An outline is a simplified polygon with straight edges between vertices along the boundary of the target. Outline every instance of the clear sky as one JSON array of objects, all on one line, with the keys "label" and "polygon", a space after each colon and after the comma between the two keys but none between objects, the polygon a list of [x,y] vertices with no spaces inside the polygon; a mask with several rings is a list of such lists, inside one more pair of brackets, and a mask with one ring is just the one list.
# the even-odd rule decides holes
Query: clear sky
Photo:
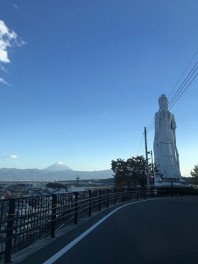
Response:
[{"label": "clear sky", "polygon": [[[158,107],[158,98],[163,93],[169,95],[179,78],[198,48],[198,0],[192,0],[57,0],[0,0],[0,156],[0,167],[33,168],[44,168],[57,161],[62,161],[68,166],[75,170],[101,170],[110,168],[111,160],[119,158],[127,159],[132,156],[144,155],[144,142],[142,138],[144,127],[151,122]],[[198,80],[195,80],[186,92],[177,102],[171,110],[175,116],[177,124],[177,145],[180,156],[181,169],[182,175],[188,175],[198,161],[198,142],[197,137],[198,125],[197,116]],[[148,150],[152,149],[154,134],[154,129],[148,135]]]}]

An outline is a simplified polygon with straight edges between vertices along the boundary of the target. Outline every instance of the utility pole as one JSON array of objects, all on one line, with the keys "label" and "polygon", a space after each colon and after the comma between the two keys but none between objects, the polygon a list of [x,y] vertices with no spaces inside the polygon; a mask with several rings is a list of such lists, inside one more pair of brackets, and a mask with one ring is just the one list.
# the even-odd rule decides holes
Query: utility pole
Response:
[{"label": "utility pole", "polygon": [[146,127],[144,127],[144,131],[145,141],[145,147],[146,161],[146,169],[147,183],[147,192],[149,193],[150,192],[150,188],[149,173],[148,158],[147,143],[147,134]]},{"label": "utility pole", "polygon": [[153,187],[154,185],[154,177],[155,177],[154,173],[154,169],[153,156],[152,150],[150,151],[151,157],[151,173],[153,181],[152,182]]}]

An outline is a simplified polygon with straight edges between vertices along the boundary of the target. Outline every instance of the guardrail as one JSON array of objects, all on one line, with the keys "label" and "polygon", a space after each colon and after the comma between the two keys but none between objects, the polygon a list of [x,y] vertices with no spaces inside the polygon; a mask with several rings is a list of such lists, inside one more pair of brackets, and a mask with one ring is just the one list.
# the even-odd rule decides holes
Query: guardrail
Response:
[{"label": "guardrail", "polygon": [[57,230],[72,223],[76,225],[80,218],[87,216],[91,217],[93,212],[99,211],[110,206],[129,201],[133,199],[146,199],[147,197],[156,196],[155,192],[146,193],[146,191],[133,191],[129,189],[124,189],[120,190],[114,189],[100,189],[96,190],[90,190],[82,192],[78,192],[61,194],[56,194],[41,196],[15,198],[0,200],[0,258],[4,259],[4,263],[11,263],[11,255],[29,245],[34,241],[44,236],[48,235],[54,237]]}]

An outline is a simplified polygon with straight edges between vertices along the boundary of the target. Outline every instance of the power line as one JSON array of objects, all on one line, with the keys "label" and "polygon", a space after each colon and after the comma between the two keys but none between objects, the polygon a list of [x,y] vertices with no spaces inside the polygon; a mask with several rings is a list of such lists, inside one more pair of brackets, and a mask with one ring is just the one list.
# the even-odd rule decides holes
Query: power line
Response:
[{"label": "power line", "polygon": [[147,125],[147,132],[152,126],[153,128],[154,121],[154,117],[151,122]]},{"label": "power line", "polygon": [[194,80],[195,80],[198,75],[198,71],[191,81],[187,86],[182,92],[172,105],[171,105],[169,109],[171,109],[180,98],[189,87]]},{"label": "power line", "polygon": [[191,78],[193,78],[194,81],[195,77],[194,79],[193,76],[196,72],[198,69],[198,60],[187,76],[177,90],[170,100],[169,105],[169,106],[173,105],[175,101],[180,94],[181,92],[183,95],[182,91],[185,90],[186,90],[185,87],[187,85]]},{"label": "power line", "polygon": [[144,136],[144,132],[142,135],[142,136],[139,148],[137,155],[138,157],[141,149]]},{"label": "power line", "polygon": [[[194,80],[195,80],[198,75],[198,60],[194,65],[193,67],[185,78],[184,80],[175,92],[171,98],[169,102],[169,109],[171,109],[181,97],[184,93],[189,87]],[[178,81],[169,95],[169,96],[172,94],[176,87],[179,83],[189,67],[192,63],[192,62],[197,55],[198,53],[198,49],[193,56],[189,63],[180,77]],[[147,128],[147,133],[149,133],[154,129],[155,125],[155,121],[151,121],[153,122],[150,122]]]},{"label": "power line", "polygon": [[169,98],[177,86],[184,75],[187,70],[190,66],[192,62],[197,55],[198,54],[198,50],[197,50],[190,61],[185,69],[181,75],[179,79],[173,88],[171,92],[168,96]]},{"label": "power line", "polygon": [[147,130],[147,134],[149,134],[155,127],[155,122],[153,122],[152,127],[149,127],[151,128]]}]

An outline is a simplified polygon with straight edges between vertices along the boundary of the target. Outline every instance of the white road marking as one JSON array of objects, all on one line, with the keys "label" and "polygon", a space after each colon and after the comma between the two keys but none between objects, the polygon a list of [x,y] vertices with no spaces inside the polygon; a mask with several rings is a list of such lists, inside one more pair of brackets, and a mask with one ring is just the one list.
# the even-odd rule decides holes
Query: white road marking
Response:
[{"label": "white road marking", "polygon": [[53,263],[61,257],[72,248],[85,237],[102,223],[113,214],[124,207],[128,206],[132,204],[143,202],[151,200],[155,200],[153,199],[146,199],[148,200],[143,200],[129,203],[125,205],[121,206],[117,208],[107,215],[100,220],[88,229],[67,245],[54,255],[42,264],[51,264]]}]

